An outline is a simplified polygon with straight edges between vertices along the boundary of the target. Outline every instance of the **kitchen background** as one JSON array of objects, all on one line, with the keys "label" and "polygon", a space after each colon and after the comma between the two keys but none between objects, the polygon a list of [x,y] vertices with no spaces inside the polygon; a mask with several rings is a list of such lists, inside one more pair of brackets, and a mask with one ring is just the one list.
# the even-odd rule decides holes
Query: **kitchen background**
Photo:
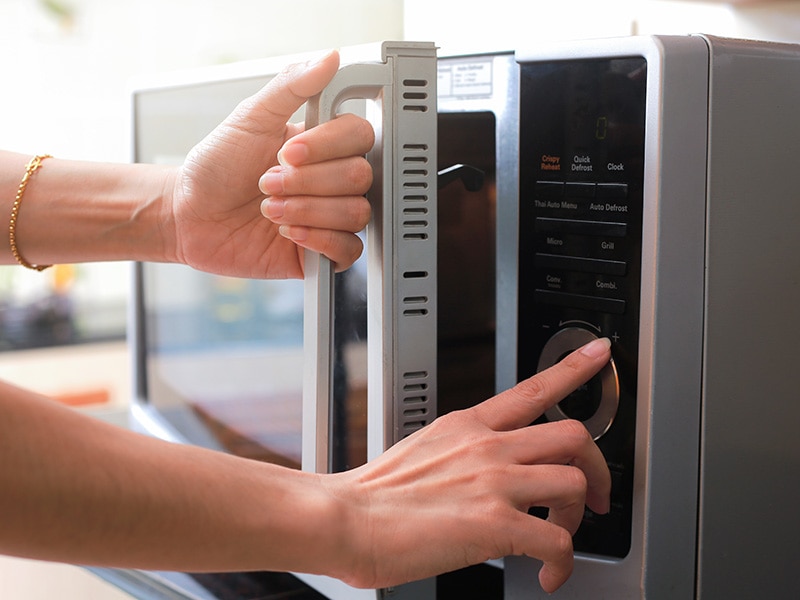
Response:
[{"label": "kitchen background", "polygon": [[[800,1],[771,1],[707,2],[647,0],[525,0],[438,0],[291,0],[0,0],[0,77],[4,83],[0,101],[0,148],[32,154],[46,152],[60,157],[114,162],[130,160],[130,124],[129,91],[133,80],[154,74],[237,61],[394,39],[435,41],[443,54],[465,51],[511,49],[536,41],[635,34],[697,32],[800,43]],[[124,339],[130,268],[125,262],[108,264],[60,265],[41,274],[15,267],[0,267],[0,377],[54,397],[94,416],[125,425],[130,385],[129,358]],[[9,599],[116,600],[127,596],[76,567],[0,557],[0,597]]]}]

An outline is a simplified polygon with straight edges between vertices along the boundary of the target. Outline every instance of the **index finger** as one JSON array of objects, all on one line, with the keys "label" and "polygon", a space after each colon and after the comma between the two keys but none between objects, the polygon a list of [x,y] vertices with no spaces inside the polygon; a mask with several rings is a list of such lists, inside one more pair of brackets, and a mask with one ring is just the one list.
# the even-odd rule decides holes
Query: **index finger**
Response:
[{"label": "index finger", "polygon": [[507,431],[527,426],[547,410],[596,374],[610,359],[610,341],[606,338],[599,338],[574,351],[557,364],[519,383],[512,388],[472,408],[480,419],[495,431]]}]

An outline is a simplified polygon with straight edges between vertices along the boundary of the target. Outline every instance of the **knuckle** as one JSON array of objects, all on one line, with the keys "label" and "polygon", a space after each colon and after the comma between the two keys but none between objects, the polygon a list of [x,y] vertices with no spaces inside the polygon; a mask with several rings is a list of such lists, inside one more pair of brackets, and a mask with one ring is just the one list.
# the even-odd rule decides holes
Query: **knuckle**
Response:
[{"label": "knuckle", "polygon": [[366,120],[358,117],[353,117],[357,119],[357,133],[358,139],[362,140],[363,144],[362,148],[363,148],[365,152],[371,149],[375,141],[375,134],[374,129],[370,123]]},{"label": "knuckle", "polygon": [[360,256],[363,250],[363,244],[358,236],[352,236],[352,243],[342,244],[337,243],[337,238],[335,232],[327,232],[328,238],[327,245],[328,251],[322,252],[336,261],[336,271],[342,271],[348,268],[354,264]]},{"label": "knuckle", "polygon": [[351,161],[347,170],[346,175],[348,183],[356,193],[366,193],[371,185],[373,177],[372,168],[368,161],[362,157],[357,157]]},{"label": "knuckle", "polygon": [[349,264],[352,265],[357,261],[361,254],[363,250],[363,244],[358,237],[354,237],[354,241],[348,257]]},{"label": "knuckle", "polygon": [[558,528],[555,531],[552,537],[551,544],[551,555],[549,558],[554,561],[560,562],[571,559],[573,551],[573,544],[571,535],[566,529]]},{"label": "knuckle", "polygon": [[454,410],[443,415],[434,420],[431,425],[436,428],[447,430],[457,430],[468,425],[470,418],[469,410]]},{"label": "knuckle", "polygon": [[580,421],[573,419],[565,419],[557,422],[557,426],[560,428],[560,432],[562,436],[577,444],[582,445],[593,441],[585,425]]},{"label": "knuckle", "polygon": [[522,381],[513,388],[514,393],[526,400],[536,401],[546,397],[548,394],[549,386],[545,377],[540,374]]},{"label": "knuckle", "polygon": [[574,497],[582,499],[585,495],[588,488],[588,482],[585,474],[579,467],[567,467],[562,474],[562,481],[565,486],[571,493]]},{"label": "knuckle", "polygon": [[337,120],[345,127],[352,140],[356,140],[358,149],[365,153],[371,149],[375,141],[375,134],[374,129],[369,121],[354,114],[350,113],[343,113],[337,117]]},{"label": "knuckle", "polygon": [[350,206],[350,219],[357,231],[359,231],[368,225],[371,215],[371,206],[368,200],[363,197],[358,197]]},{"label": "knuckle", "polygon": [[580,355],[573,352],[568,355],[561,360],[559,364],[561,368],[566,369],[572,372],[578,372],[584,361],[581,360]]}]

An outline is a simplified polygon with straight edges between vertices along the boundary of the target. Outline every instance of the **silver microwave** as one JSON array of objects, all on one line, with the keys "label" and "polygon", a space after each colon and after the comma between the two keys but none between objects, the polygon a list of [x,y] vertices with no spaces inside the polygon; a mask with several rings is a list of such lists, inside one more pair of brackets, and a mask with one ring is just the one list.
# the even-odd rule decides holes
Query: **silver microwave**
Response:
[{"label": "silver microwave", "polygon": [[[549,45],[520,52],[519,199],[509,210],[499,238],[516,252],[516,279],[500,286],[500,294],[516,300],[518,306],[500,315],[507,318],[497,347],[509,369],[497,376],[502,387],[547,365],[583,339],[602,334],[613,339],[613,363],[602,376],[551,411],[547,417],[583,419],[607,458],[613,479],[611,514],[602,516],[587,513],[575,539],[576,561],[573,576],[553,598],[785,598],[794,595],[793,570],[800,561],[797,544],[800,446],[795,430],[800,420],[800,392],[791,375],[800,356],[794,342],[800,333],[800,196],[793,171],[800,148],[800,46],[695,36],[628,38]],[[531,560],[511,556],[505,560],[505,599],[541,598]]]},{"label": "silver microwave", "polygon": [[[371,372],[368,330],[371,272],[388,270],[367,257],[331,285],[333,305],[348,309],[325,325],[331,337],[324,411],[302,400],[304,357],[302,325],[319,304],[304,307],[302,283],[230,280],[168,265],[137,265],[132,325],[135,353],[136,421],[153,434],[300,468],[347,469],[446,411],[468,406],[547,366],[584,341],[600,335],[612,338],[613,363],[593,381],[552,409],[544,419],[576,418],[585,422],[608,459],[614,483],[610,515],[587,514],[575,540],[576,572],[554,598],[672,598],[785,597],[798,556],[794,542],[800,523],[793,506],[798,502],[800,394],[790,377],[800,334],[800,196],[791,169],[800,151],[800,47],[701,36],[660,36],[545,44],[511,52],[436,58],[436,135],[429,141],[429,213],[397,213],[397,227],[425,228],[436,256],[415,274],[430,274],[425,292],[400,295],[393,314],[428,320],[426,365],[391,374]],[[289,59],[215,68],[140,86],[133,92],[136,161],[176,161],[242,98],[257,89]],[[301,576],[303,582],[330,598],[430,598],[467,597],[525,599],[541,596],[532,559],[511,558],[394,590],[351,590],[330,579]],[[368,412],[370,380],[399,385],[392,394],[375,392]],[[481,171],[484,180],[471,189],[451,173]],[[380,254],[381,239],[368,241],[367,249]],[[276,365],[281,377],[265,372],[265,364]],[[356,99],[349,109],[364,110]]]}]

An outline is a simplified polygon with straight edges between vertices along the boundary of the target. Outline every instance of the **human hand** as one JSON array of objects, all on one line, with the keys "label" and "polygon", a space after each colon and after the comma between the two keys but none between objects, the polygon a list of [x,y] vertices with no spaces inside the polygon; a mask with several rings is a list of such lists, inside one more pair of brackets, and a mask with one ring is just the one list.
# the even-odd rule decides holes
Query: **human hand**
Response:
[{"label": "human hand", "polygon": [[363,155],[373,147],[374,133],[368,122],[352,115],[342,116],[304,133],[302,125],[288,124],[289,117],[309,98],[320,92],[336,73],[339,63],[338,54],[334,51],[316,61],[289,67],[251,98],[242,102],[235,111],[191,152],[177,174],[165,224],[174,223],[175,260],[205,271],[251,278],[299,278],[303,276],[303,247],[328,255],[339,270],[350,266],[358,257],[363,245],[355,234],[366,226],[371,210],[364,196],[372,181],[372,170]]},{"label": "human hand", "polygon": [[[595,374],[609,359],[609,342],[603,338],[579,349],[551,368],[470,409],[447,414],[388,450],[384,455],[358,469],[326,477],[333,493],[345,502],[352,518],[342,521],[348,551],[341,555],[357,557],[337,575],[353,586],[384,587],[431,576],[508,555],[527,555],[545,562],[538,576],[544,591],[552,592],[562,585],[573,571],[572,537],[581,522],[585,504],[598,513],[608,513],[611,479],[605,460],[581,422],[566,420],[531,426],[531,422]],[[528,514],[528,508],[535,506],[550,508],[546,521]]]}]

